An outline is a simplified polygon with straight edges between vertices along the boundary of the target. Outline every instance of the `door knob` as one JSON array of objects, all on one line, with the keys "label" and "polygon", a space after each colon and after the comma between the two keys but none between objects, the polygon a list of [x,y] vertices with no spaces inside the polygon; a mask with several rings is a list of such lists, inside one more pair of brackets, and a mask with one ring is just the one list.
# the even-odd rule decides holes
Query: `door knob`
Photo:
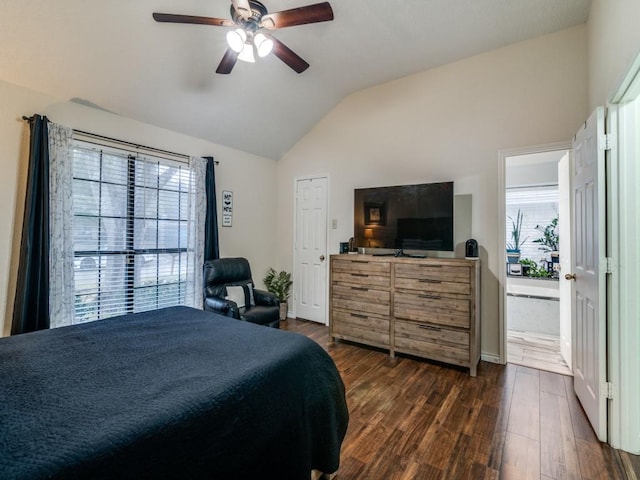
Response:
[{"label": "door knob", "polygon": [[325,260],[325,256],[323,255],[322,255],[319,257],[320,261],[324,261]]},{"label": "door knob", "polygon": [[576,280],[576,275],[574,274],[565,274],[565,279],[568,280]]}]

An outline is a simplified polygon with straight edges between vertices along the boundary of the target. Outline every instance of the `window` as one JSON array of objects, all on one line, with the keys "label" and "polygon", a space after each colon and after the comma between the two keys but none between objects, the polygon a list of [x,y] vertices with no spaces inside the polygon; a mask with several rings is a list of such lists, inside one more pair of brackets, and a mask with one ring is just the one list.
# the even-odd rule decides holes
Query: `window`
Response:
[{"label": "window", "polygon": [[507,245],[511,240],[511,218],[515,221],[519,210],[522,212],[523,218],[522,222],[521,239],[523,243],[521,247],[521,258],[527,258],[539,262],[550,259],[549,254],[540,249],[541,245],[532,241],[543,236],[542,232],[536,229],[538,225],[543,228],[550,223],[553,219],[558,217],[558,208],[559,194],[557,185],[537,186],[510,188],[506,189],[506,213],[507,217],[505,237]]},{"label": "window", "polygon": [[189,221],[190,195],[193,189],[193,176],[187,164],[160,157],[136,155],[123,151],[76,142],[73,151],[73,236],[75,296],[75,323],[102,319],[117,315],[185,304],[188,286],[194,267],[193,255],[188,246],[189,236],[193,234],[193,223]]}]

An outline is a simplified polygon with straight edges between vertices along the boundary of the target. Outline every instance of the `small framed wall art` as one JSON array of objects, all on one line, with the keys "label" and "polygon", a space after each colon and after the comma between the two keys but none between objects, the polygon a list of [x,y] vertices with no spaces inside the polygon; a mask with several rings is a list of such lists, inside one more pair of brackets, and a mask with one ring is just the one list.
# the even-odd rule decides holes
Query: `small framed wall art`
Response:
[{"label": "small framed wall art", "polygon": [[364,209],[365,225],[386,225],[386,206],[384,202],[364,202]]},{"label": "small framed wall art", "polygon": [[233,218],[233,192],[229,191],[222,191],[222,227],[231,227]]}]

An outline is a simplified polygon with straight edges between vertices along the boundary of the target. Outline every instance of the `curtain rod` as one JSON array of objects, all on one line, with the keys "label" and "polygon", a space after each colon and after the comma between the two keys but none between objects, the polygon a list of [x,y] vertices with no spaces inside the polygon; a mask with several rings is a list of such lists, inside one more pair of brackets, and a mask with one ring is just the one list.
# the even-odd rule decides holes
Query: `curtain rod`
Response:
[{"label": "curtain rod", "polygon": [[[191,157],[188,155],[179,153],[138,144],[111,137],[101,135],[77,129],[73,129],[73,132],[86,136],[109,141],[120,144],[125,145],[136,148],[141,148],[156,153],[167,154],[188,160]],[[34,117],[30,117],[22,116],[23,120],[27,121],[31,121]],[[214,164],[219,166],[219,161],[214,159]]]}]

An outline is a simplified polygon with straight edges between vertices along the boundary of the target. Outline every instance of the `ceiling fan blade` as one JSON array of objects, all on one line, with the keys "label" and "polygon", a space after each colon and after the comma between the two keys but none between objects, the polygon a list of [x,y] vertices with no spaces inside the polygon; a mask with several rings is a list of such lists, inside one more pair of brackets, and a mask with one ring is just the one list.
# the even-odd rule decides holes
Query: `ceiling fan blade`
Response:
[{"label": "ceiling fan blade", "polygon": [[237,13],[245,19],[248,19],[252,14],[251,8],[248,0],[232,0],[233,7]]},{"label": "ceiling fan blade", "polygon": [[328,1],[320,3],[273,13],[263,16],[260,27],[270,29],[275,29],[306,24],[330,21],[334,19],[333,11]]},{"label": "ceiling fan blade", "polygon": [[235,65],[238,57],[238,53],[234,51],[230,48],[228,48],[223,57],[216,70],[216,73],[221,74],[230,74]]},{"label": "ceiling fan blade", "polygon": [[153,13],[153,18],[158,22],[174,23],[195,24],[218,26],[235,26],[234,22],[228,19],[224,19],[212,17],[208,17],[184,15],[161,13]]},{"label": "ceiling fan blade", "polygon": [[274,37],[269,36],[274,43],[272,53],[299,74],[306,70],[309,66],[309,64],[284,44]]}]

